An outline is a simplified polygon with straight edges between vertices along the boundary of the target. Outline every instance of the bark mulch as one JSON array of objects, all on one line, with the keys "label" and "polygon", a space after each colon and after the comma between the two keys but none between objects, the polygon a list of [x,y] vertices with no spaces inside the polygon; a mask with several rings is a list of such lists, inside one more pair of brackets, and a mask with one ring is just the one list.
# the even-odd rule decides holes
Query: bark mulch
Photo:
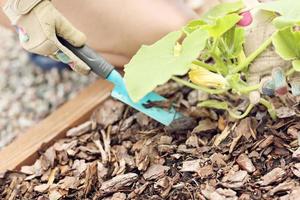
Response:
[{"label": "bark mulch", "polygon": [[[172,104],[190,117],[176,123],[170,127],[165,127],[119,102],[109,99],[100,108],[95,111],[90,120],[79,126],[71,129],[66,133],[67,137],[58,141],[52,146],[45,150],[40,149],[40,158],[31,166],[23,166],[20,171],[8,171],[0,176],[0,199],[7,199],[11,200],[20,199],[56,200],[61,199],[108,199],[116,200],[135,199],[170,199],[251,200],[269,199],[292,200],[300,199],[300,185],[299,180],[300,174],[299,123],[298,104],[299,100],[289,96],[279,99],[270,99],[273,103],[279,117],[276,121],[272,121],[263,107],[256,107],[247,118],[240,120],[233,120],[223,111],[196,107],[197,100],[207,98],[206,94],[178,87],[176,84],[170,83],[160,89],[160,93],[170,97],[172,103],[159,105],[166,107]],[[211,96],[211,98],[230,100],[240,110],[245,109],[245,104],[241,101],[229,96],[224,97]]]}]

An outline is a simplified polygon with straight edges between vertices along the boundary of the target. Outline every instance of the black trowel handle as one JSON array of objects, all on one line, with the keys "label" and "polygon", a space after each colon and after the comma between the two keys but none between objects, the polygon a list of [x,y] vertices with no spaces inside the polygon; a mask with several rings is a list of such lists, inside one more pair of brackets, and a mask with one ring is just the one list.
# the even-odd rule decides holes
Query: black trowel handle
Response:
[{"label": "black trowel handle", "polygon": [[75,47],[68,42],[64,39],[58,36],[58,40],[66,47],[70,50],[79,58],[89,66],[93,72],[100,76],[101,76],[106,79],[109,75],[114,69],[114,66],[113,66],[109,63],[102,57],[99,55],[93,50],[86,45],[82,47]]}]

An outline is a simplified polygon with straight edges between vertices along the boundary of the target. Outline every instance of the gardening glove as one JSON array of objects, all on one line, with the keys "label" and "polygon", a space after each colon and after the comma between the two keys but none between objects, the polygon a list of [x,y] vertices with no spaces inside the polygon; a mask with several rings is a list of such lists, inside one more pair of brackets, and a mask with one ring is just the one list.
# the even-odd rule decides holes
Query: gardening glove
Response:
[{"label": "gardening glove", "polygon": [[49,0],[7,0],[7,1],[3,8],[5,13],[11,21],[11,23],[17,27],[17,31],[19,35],[20,42],[23,48],[30,52],[53,58],[67,64],[75,71],[81,74],[88,74],[90,70],[88,66],[58,41],[57,36],[62,37],[74,46],[79,47],[84,45],[86,40],[85,35],[75,28],[72,25],[52,4]]},{"label": "gardening glove", "polygon": [[[261,87],[260,92],[258,91],[251,92],[249,96],[251,103],[255,104],[259,102],[261,93],[270,96],[276,95],[277,96],[281,96],[285,95],[288,91],[288,86],[285,74],[288,70],[292,62],[283,60],[276,52],[274,46],[270,45],[267,49],[254,60],[249,67],[249,75],[247,78],[247,82],[251,85],[255,85],[260,84]],[[272,24],[273,17],[272,14],[266,11],[252,9],[251,13],[253,18],[253,22],[250,26],[246,28],[247,32],[246,40],[244,46],[245,54],[248,56],[253,52],[275,32],[276,28]],[[299,73],[295,73],[292,77],[289,78],[289,83],[291,83],[291,90],[293,95],[300,95],[300,84]]]}]

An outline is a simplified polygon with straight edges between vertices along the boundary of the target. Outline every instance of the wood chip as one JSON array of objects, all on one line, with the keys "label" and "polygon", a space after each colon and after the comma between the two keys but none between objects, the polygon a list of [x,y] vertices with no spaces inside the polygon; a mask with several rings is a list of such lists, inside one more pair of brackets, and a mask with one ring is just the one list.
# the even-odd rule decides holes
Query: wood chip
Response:
[{"label": "wood chip", "polygon": [[292,171],[294,175],[300,178],[300,163],[295,163],[297,164],[294,164],[291,168]]},{"label": "wood chip", "polygon": [[213,167],[211,165],[207,165],[203,167],[201,167],[198,171],[198,175],[202,178],[207,178],[213,175],[214,174]]},{"label": "wood chip", "polygon": [[51,190],[53,191],[50,191],[49,196],[49,200],[59,200],[62,196],[63,195],[59,192],[55,190]]},{"label": "wood chip", "polygon": [[104,194],[108,193],[112,193],[119,190],[121,188],[129,185],[133,182],[138,178],[138,175],[135,173],[127,173],[129,174],[119,175],[115,177],[110,180],[103,182],[100,188],[101,192],[105,193]]},{"label": "wood chip", "polygon": [[113,195],[111,199],[112,200],[126,200],[126,194],[125,193],[121,193],[120,192],[113,194]]},{"label": "wood chip", "polygon": [[199,140],[197,136],[198,135],[193,134],[186,140],[185,144],[189,147],[193,147],[198,148],[199,146],[199,141],[197,140]]},{"label": "wood chip", "polygon": [[42,185],[38,185],[33,188],[35,192],[36,191],[42,193],[43,193],[48,190],[49,186],[48,184],[40,184]]},{"label": "wood chip", "polygon": [[207,119],[199,121],[198,125],[194,128],[193,133],[199,133],[208,131],[217,129],[218,124],[214,122],[209,119]]},{"label": "wood chip", "polygon": [[143,175],[143,176],[146,180],[150,180],[157,179],[165,175],[165,174],[169,169],[169,167],[157,164],[153,164],[155,165],[151,165]]},{"label": "wood chip", "polygon": [[88,121],[76,127],[71,129],[68,132],[67,130],[66,136],[68,137],[81,136],[81,135],[86,133],[92,130],[93,123],[92,121]]},{"label": "wood chip", "polygon": [[250,173],[254,172],[256,169],[252,162],[246,154],[240,154],[236,161],[242,169],[243,169]]},{"label": "wood chip", "polygon": [[198,172],[200,169],[200,161],[202,160],[198,159],[196,160],[184,161],[182,165],[182,168],[179,170],[182,172]]},{"label": "wood chip", "polygon": [[276,168],[274,169],[262,177],[262,181],[261,184],[262,186],[266,186],[271,184],[275,182],[279,182],[284,176],[286,172],[281,168]]},{"label": "wood chip", "polygon": [[125,108],[124,104],[120,103],[120,102],[115,100],[109,99],[110,100],[106,100],[103,104],[98,110],[99,111],[95,112],[95,116],[97,123],[105,127],[112,124],[116,122],[121,118]]},{"label": "wood chip", "polygon": [[271,190],[270,189],[269,195],[272,196],[276,193],[279,192],[281,192],[293,190],[293,189],[296,185],[297,184],[293,181],[286,181],[282,183],[281,183],[276,186]]}]

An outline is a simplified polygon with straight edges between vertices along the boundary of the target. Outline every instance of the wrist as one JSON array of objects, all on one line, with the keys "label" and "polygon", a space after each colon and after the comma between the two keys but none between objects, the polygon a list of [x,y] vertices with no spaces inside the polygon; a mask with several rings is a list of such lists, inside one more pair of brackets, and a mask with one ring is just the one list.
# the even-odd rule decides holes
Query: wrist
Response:
[{"label": "wrist", "polygon": [[25,0],[27,1],[21,0],[0,0],[3,5],[2,6],[4,12],[10,20],[13,25],[15,25],[19,18],[23,15],[24,15],[28,13],[37,5],[44,0]]}]

